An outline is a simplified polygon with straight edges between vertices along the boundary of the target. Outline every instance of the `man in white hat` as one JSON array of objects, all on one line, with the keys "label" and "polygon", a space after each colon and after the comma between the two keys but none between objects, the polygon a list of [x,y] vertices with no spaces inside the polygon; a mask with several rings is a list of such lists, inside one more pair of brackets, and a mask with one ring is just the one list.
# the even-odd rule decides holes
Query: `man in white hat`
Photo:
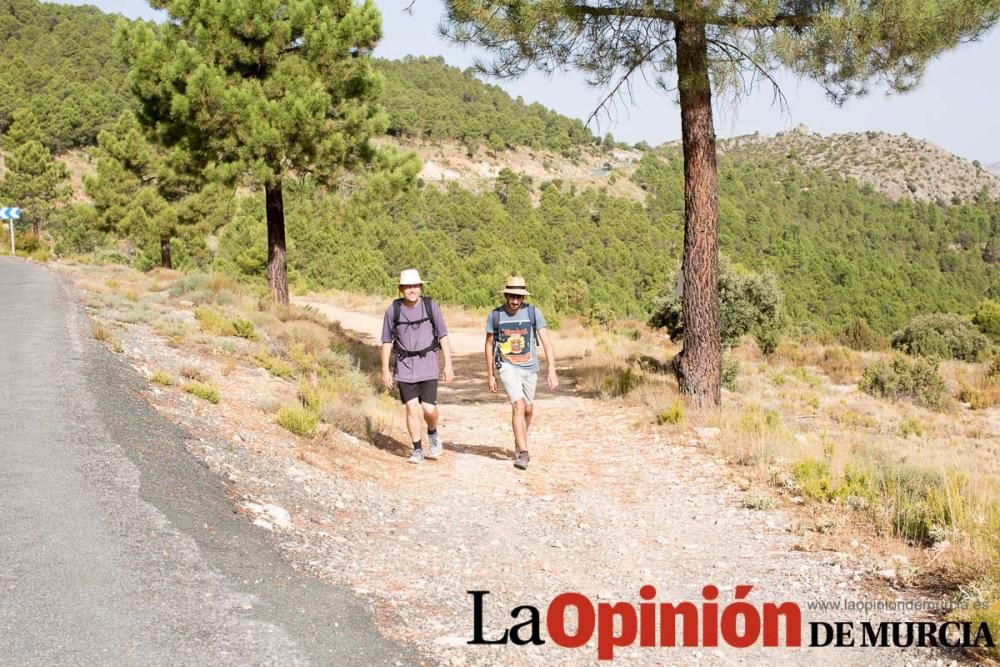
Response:
[{"label": "man in white hat", "polygon": [[489,391],[498,393],[497,375],[503,384],[512,405],[512,424],[515,442],[515,467],[525,471],[530,460],[527,447],[528,433],[533,414],[533,404],[540,365],[537,350],[540,340],[547,362],[547,382],[550,389],[558,387],[556,363],[545,320],[540,310],[533,305],[524,302],[524,297],[529,296],[524,278],[520,276],[510,276],[501,292],[505,298],[505,304],[492,311],[486,323],[485,354]]},{"label": "man in white hat", "polygon": [[[408,461],[421,464],[425,457],[421,444],[422,422],[426,423],[429,447],[426,458],[436,459],[442,454],[443,448],[437,430],[438,415],[437,402],[438,379],[440,372],[437,350],[441,349],[444,359],[444,382],[450,383],[454,376],[448,332],[439,305],[428,297],[423,297],[423,282],[416,269],[406,269],[400,273],[398,286],[402,297],[391,303],[384,314],[381,352],[382,384],[391,391],[394,383],[398,384],[401,401],[406,408],[407,428],[414,449]],[[390,368],[390,358],[394,351],[396,356],[395,373]]]}]

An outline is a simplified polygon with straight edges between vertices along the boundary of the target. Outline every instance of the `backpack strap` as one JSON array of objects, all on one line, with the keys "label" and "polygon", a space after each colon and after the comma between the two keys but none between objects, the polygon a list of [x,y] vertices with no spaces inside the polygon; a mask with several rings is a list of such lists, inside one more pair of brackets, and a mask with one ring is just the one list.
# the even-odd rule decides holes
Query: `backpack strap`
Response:
[{"label": "backpack strap", "polygon": [[429,352],[435,351],[441,348],[435,319],[433,313],[433,301],[430,297],[422,296],[421,300],[424,310],[423,317],[417,320],[408,321],[404,324],[411,326],[421,324],[426,321],[430,321],[432,330],[432,341],[429,346],[421,350],[407,350],[400,345],[397,331],[401,321],[401,310],[403,299],[399,297],[393,301],[393,347],[398,358],[405,358],[413,356],[423,357]]},{"label": "backpack strap", "polygon": [[434,342],[440,348],[437,327],[433,312],[433,300],[427,296],[423,296],[421,297],[424,307],[425,316],[430,320],[431,324]]},{"label": "backpack strap", "polygon": [[494,365],[496,369],[500,369],[501,365],[502,365],[498,339],[500,319],[500,312],[503,308],[503,306],[499,306],[491,312],[493,335],[493,345]]},{"label": "backpack strap", "polygon": [[536,311],[535,307],[531,304],[525,304],[528,309],[529,318],[533,334],[536,347],[537,348],[539,344],[538,332],[536,320]]}]

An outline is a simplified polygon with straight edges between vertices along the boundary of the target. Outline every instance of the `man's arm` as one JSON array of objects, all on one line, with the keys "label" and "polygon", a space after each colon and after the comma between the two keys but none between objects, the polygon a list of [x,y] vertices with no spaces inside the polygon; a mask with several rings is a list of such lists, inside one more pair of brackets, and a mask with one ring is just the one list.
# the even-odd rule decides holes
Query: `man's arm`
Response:
[{"label": "man's arm", "polygon": [[439,341],[444,358],[444,381],[446,384],[451,382],[454,378],[454,374],[452,362],[452,357],[449,339],[447,335],[439,338]]},{"label": "man's arm", "polygon": [[484,350],[487,372],[489,390],[494,393],[498,391],[493,354],[493,346],[494,334],[487,332],[485,342],[485,350]]},{"label": "man's arm", "polygon": [[393,376],[390,367],[390,361],[393,345],[390,341],[389,343],[383,343],[380,350],[382,383],[387,389],[392,390],[393,386]]},{"label": "man's arm", "polygon": [[537,333],[542,344],[546,359],[548,372],[547,377],[547,382],[550,389],[556,389],[559,383],[556,371],[556,361],[552,345],[548,335],[548,330],[547,327],[538,329]]}]

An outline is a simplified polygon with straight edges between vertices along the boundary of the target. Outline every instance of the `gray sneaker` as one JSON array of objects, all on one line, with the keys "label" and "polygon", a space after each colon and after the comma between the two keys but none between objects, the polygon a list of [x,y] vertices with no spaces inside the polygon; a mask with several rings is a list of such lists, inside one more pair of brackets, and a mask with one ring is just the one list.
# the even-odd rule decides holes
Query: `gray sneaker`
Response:
[{"label": "gray sneaker", "polygon": [[441,442],[439,434],[436,433],[432,435],[428,433],[429,448],[426,457],[432,460],[437,460],[443,452],[443,446]]},{"label": "gray sneaker", "polygon": [[408,460],[408,462],[418,464],[424,462],[424,455],[422,449],[416,448],[418,449],[414,449],[411,455]]},{"label": "gray sneaker", "polygon": [[516,457],[514,462],[514,466],[519,469],[523,470],[527,469],[530,458],[529,454],[527,450],[522,450],[516,453]]}]

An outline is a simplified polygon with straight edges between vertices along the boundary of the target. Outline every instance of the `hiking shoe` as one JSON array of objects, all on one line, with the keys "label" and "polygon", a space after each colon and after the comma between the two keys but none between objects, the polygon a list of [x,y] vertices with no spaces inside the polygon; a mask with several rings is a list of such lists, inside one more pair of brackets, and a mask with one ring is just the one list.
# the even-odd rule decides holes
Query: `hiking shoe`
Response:
[{"label": "hiking shoe", "polygon": [[422,450],[418,448],[414,449],[411,455],[408,460],[408,462],[418,464],[424,462],[424,454]]},{"label": "hiking shoe", "polygon": [[441,442],[439,434],[436,433],[432,435],[428,433],[429,448],[426,457],[432,460],[437,460],[443,452],[443,446]]},{"label": "hiking shoe", "polygon": [[527,469],[530,458],[529,454],[527,450],[522,450],[516,453],[516,457],[514,462],[514,466],[519,469],[523,470]]}]

